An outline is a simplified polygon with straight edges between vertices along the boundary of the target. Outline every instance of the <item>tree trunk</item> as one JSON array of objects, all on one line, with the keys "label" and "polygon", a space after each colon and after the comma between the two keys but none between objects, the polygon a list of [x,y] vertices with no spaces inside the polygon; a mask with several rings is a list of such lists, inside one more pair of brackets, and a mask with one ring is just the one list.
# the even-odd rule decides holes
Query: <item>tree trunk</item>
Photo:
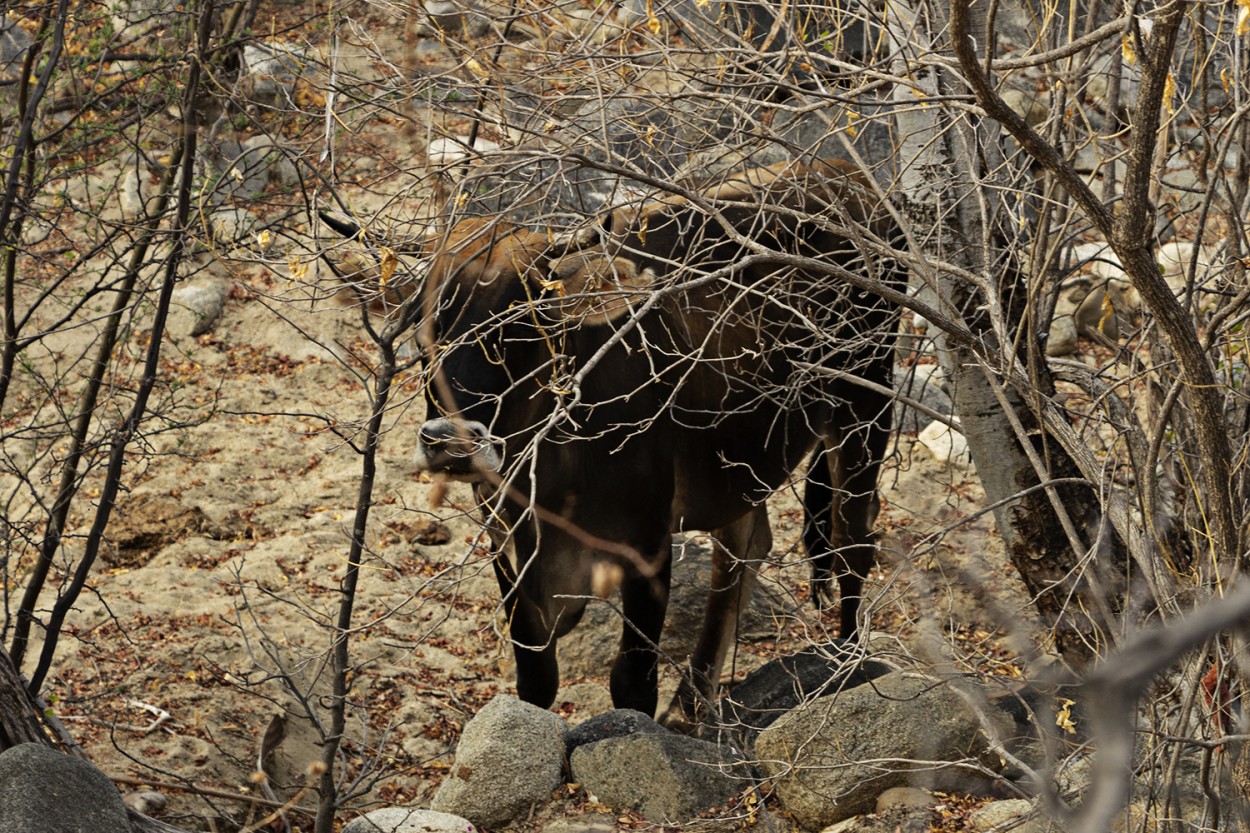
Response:
[{"label": "tree trunk", "polygon": [[0,644],[0,752],[23,743],[48,743],[47,739],[40,727],[37,711],[32,703],[6,650]]},{"label": "tree trunk", "polygon": [[[1044,433],[1026,397],[1049,397],[1054,390],[1035,327],[1026,322],[1027,283],[1006,245],[1008,238],[999,226],[1009,217],[1007,207],[997,196],[993,172],[1003,170],[996,124],[964,118],[961,111],[924,101],[967,92],[961,78],[931,62],[901,69],[895,74],[913,79],[915,88],[896,87],[901,187],[896,198],[923,252],[925,268],[913,270],[913,283],[920,281],[937,295],[939,307],[974,333],[981,343],[974,349],[937,333],[938,358],[952,387],[952,401],[1011,560],[1027,586],[1065,661],[1076,670],[1085,667],[1108,647],[1122,595],[1124,548],[1099,513],[1097,495],[1083,482],[1075,461]],[[905,56],[923,39],[926,21],[896,19],[893,32],[896,44]],[[929,20],[928,32],[946,31],[947,20]]]}]

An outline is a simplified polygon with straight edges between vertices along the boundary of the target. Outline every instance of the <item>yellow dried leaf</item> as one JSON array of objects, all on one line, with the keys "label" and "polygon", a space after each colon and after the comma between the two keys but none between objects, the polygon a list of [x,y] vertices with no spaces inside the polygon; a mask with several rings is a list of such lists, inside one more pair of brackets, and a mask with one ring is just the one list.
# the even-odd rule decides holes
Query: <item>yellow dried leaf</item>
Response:
[{"label": "yellow dried leaf", "polygon": [[1243,36],[1250,32],[1250,0],[1238,0],[1237,4],[1239,8],[1235,31],[1236,36]]},{"label": "yellow dried leaf", "polygon": [[391,249],[387,247],[380,247],[381,257],[379,267],[380,272],[379,285],[384,288],[391,279],[398,264],[398,258],[395,252]]},{"label": "yellow dried leaf", "polygon": [[308,269],[306,264],[301,261],[297,256],[293,255],[288,259],[288,266],[290,277],[295,280],[302,280],[306,277]]},{"label": "yellow dried leaf", "polygon": [[1131,40],[1131,36],[1126,34],[1122,39],[1122,56],[1125,63],[1130,66],[1136,63],[1137,57]]},{"label": "yellow dried leaf", "polygon": [[1075,701],[1065,698],[1060,698],[1060,708],[1056,714],[1056,725],[1070,734],[1076,734],[1076,727],[1071,715],[1071,706],[1075,704]]},{"label": "yellow dried leaf", "polygon": [[266,248],[270,245],[272,238],[271,233],[267,229],[261,231],[257,236],[257,241],[262,249]]},{"label": "yellow dried leaf", "polygon": [[846,110],[846,125],[848,134],[853,138],[857,136],[858,130],[856,123],[863,116],[852,110]]},{"label": "yellow dried leaf", "polygon": [[1224,93],[1227,94],[1231,94],[1231,86],[1230,75],[1227,68],[1225,68],[1220,70],[1220,77]]},{"label": "yellow dried leaf", "polygon": [[1176,85],[1175,80],[1172,74],[1168,73],[1165,82],[1165,86],[1163,92],[1163,102],[1169,114],[1175,114],[1175,109],[1173,100],[1176,93]]},{"label": "yellow dried leaf", "polygon": [[544,290],[549,291],[553,291],[559,297],[564,297],[566,293],[566,289],[562,280],[550,280],[539,278],[538,281]]},{"label": "yellow dried leaf", "polygon": [[646,8],[648,29],[655,35],[659,35],[661,31],[662,25],[655,13],[652,4],[652,0],[647,0]]}]

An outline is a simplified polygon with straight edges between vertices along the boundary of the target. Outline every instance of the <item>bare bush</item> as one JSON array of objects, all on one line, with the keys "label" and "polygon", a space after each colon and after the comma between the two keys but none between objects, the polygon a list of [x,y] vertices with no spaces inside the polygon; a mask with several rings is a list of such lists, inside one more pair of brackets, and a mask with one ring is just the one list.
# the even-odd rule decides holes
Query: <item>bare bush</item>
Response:
[{"label": "bare bush", "polygon": [[[420,504],[430,485],[395,481],[419,423],[422,388],[442,386],[426,255],[443,233],[470,217],[523,226],[549,242],[579,240],[612,213],[683,201],[721,219],[736,176],[786,160],[849,159],[902,230],[896,240],[865,233],[831,211],[795,219],[846,231],[866,261],[895,260],[910,272],[907,294],[859,282],[907,311],[895,341],[899,398],[966,437],[985,500],[972,508],[955,482],[948,517],[916,519],[898,504],[884,508],[883,568],[867,590],[868,624],[899,631],[906,662],[944,673],[983,675],[1036,695],[1032,727],[1046,753],[1017,763],[1012,781],[1068,826],[1096,831],[1124,804],[1178,829],[1234,829],[1250,786],[1250,758],[1234,704],[1244,683],[1239,576],[1245,551],[1245,365],[1246,67],[1239,9],[1181,3],[1109,9],[1105,5],[745,3],[214,4],[19,5],[3,20],[0,60],[0,261],[4,280],[0,412],[5,644],[37,710],[127,725],[60,663],[68,636],[86,645],[106,626],[142,642],[141,628],[112,615],[105,571],[128,570],[118,513],[176,466],[195,484],[212,465],[211,430],[292,426],[321,442],[315,458],[356,454],[355,514],[341,524],[324,587],[296,568],[308,595],[275,584],[244,555],[303,520],[255,512],[265,496],[211,517],[189,512],[180,487],[162,487],[170,527],[196,539],[241,601],[230,634],[247,638],[243,657],[201,666],[282,717],[317,752],[316,803],[295,782],[257,801],[315,803],[319,831],[349,807],[393,787],[399,721],[365,702],[386,695],[381,646],[418,600],[441,612],[399,640],[414,655],[440,638],[440,622],[492,571],[472,499],[460,491],[436,518]],[[792,569],[803,561],[793,506],[773,513],[779,547],[751,569],[784,586],[793,603],[776,641],[793,648],[832,640],[840,625],[804,602]],[[289,372],[296,341],[330,367],[339,401],[239,403],[231,383]],[[990,513],[1024,597],[1001,596],[993,569],[956,557],[946,545]],[[541,437],[578,442],[577,388],[594,370],[552,362],[543,381],[556,395]],[[291,340],[243,355],[210,328],[223,308],[243,323],[284,320]],[[440,751],[492,685],[481,683],[417,695],[440,720]],[[829,253],[779,251],[734,223],[744,253],[823,272],[842,287],[862,277],[831,270]],[[412,540],[437,522],[456,527],[455,555],[413,571]],[[972,640],[934,596],[978,595],[989,637]],[[356,599],[361,571],[410,572],[406,598]],[[951,410],[915,401],[908,379],[944,377]],[[344,244],[314,219],[317,208],[335,208],[365,232]],[[208,743],[244,772],[256,763],[251,739]],[[470,335],[488,339],[530,309],[517,307]],[[663,298],[627,297],[635,329]],[[315,462],[283,476],[319,496]],[[828,327],[804,343],[809,352],[845,349]],[[242,826],[261,817],[256,807],[214,810]],[[894,463],[905,469],[915,442],[908,432],[895,442]],[[525,479],[534,457],[518,454],[501,476]],[[285,642],[290,620],[305,620],[316,636]],[[816,381],[759,390],[779,402]],[[479,609],[483,644],[507,639]],[[1061,776],[1093,755],[1087,785]],[[71,707],[48,710],[47,695],[70,693]],[[685,281],[725,279],[692,266]],[[803,314],[804,298],[774,298]]]}]

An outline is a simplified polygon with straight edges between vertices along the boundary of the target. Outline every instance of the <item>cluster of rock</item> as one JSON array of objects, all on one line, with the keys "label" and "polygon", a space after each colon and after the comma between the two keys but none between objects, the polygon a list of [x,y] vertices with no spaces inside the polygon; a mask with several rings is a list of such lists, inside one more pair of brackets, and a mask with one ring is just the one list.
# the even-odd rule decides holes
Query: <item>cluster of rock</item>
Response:
[{"label": "cluster of rock", "polygon": [[720,722],[697,737],[675,734],[637,711],[613,710],[570,728],[561,717],[503,694],[493,699],[465,726],[454,762],[427,810],[389,808],[371,813],[349,824],[346,833],[412,833],[428,822],[427,811],[461,819],[459,831],[475,826],[494,829],[530,814],[567,783],[577,783],[593,801],[617,812],[634,812],[657,824],[682,824],[700,816],[724,816],[762,810],[761,795],[774,794],[772,805],[813,831],[875,810],[880,796],[893,788],[918,786],[964,792],[985,790],[1004,777],[1004,765],[988,738],[1016,738],[1021,732],[1010,711],[990,703],[985,691],[899,670],[834,645],[834,653],[812,650],[767,664],[738,685],[723,702]]}]

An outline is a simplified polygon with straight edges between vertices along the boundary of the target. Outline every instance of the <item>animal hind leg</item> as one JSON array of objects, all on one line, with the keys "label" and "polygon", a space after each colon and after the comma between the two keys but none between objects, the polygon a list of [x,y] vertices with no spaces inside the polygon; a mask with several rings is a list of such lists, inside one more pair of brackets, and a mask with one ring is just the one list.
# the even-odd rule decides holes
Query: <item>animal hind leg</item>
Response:
[{"label": "animal hind leg", "polygon": [[856,406],[839,409],[823,449],[818,451],[808,472],[804,495],[805,519],[803,542],[813,570],[813,596],[818,605],[832,598],[829,582],[837,578],[841,600],[840,633],[844,639],[855,638],[864,582],[875,561],[876,545],[873,529],[879,510],[878,476],[889,438],[889,399],[860,391],[851,394],[859,397]]},{"label": "animal hind leg", "polygon": [[680,727],[700,720],[708,714],[708,706],[714,705],[724,662],[737,636],[739,619],[748,604],[760,562],[771,553],[772,535],[766,506],[761,504],[731,524],[712,533],[715,540],[712,577],[707,606],[699,639],[690,661],[689,675],[683,677],[677,693],[663,717],[666,724]]}]

